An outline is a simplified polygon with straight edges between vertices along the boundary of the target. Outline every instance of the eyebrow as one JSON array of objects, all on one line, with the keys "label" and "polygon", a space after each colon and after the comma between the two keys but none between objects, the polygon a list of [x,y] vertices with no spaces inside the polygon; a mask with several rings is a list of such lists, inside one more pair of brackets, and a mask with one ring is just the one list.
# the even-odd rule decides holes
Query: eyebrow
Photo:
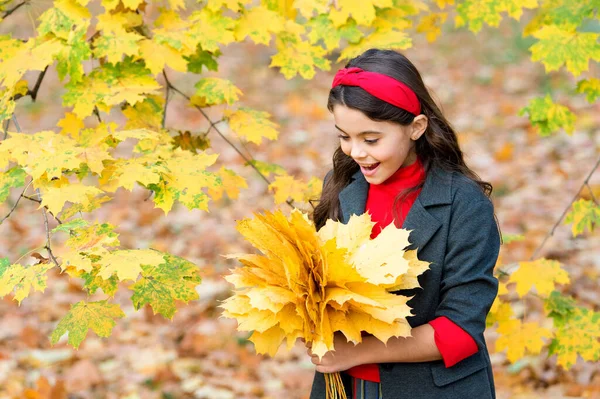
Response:
[{"label": "eyebrow", "polygon": [[[371,130],[368,130],[358,133],[358,137],[359,136],[367,134],[383,134],[383,132]],[[348,133],[341,129],[339,126],[335,125],[334,124],[335,128],[336,128],[343,133],[348,135]]]}]

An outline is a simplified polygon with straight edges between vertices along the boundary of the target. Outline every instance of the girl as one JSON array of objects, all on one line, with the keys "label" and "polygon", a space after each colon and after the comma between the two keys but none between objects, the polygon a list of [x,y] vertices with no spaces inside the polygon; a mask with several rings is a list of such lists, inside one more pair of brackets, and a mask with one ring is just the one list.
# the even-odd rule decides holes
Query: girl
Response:
[{"label": "girl", "polygon": [[411,249],[418,249],[419,259],[431,262],[430,269],[418,278],[421,288],[396,292],[413,297],[409,302],[415,316],[407,318],[412,327],[412,338],[391,338],[386,345],[372,336],[364,336],[361,344],[348,343],[342,335],[335,337],[335,351],[328,353],[320,360],[308,349],[316,370],[310,399],[326,398],[323,373],[342,371],[347,397],[359,399],[488,399],[496,398],[491,365],[483,334],[486,317],[497,293],[497,281],[492,272],[499,252],[500,240],[492,203],[489,198],[493,188],[466,166],[454,131],[432,99],[414,65],[402,55],[393,51],[371,49],[352,60],[336,74],[328,100],[328,109],[333,113],[340,144],[333,156],[333,169],[326,176],[320,203],[315,209],[313,217],[317,228],[321,228],[329,218],[347,223],[351,215],[369,212],[376,223],[370,236],[375,237],[389,222],[410,230]]}]

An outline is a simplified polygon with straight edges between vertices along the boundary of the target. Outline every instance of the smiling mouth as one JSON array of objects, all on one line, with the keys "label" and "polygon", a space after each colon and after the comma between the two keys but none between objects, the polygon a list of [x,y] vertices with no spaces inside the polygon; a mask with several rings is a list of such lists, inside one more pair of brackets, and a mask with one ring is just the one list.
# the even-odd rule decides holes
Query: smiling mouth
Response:
[{"label": "smiling mouth", "polygon": [[361,165],[361,167],[367,170],[372,170],[376,168],[381,163],[373,163],[375,164],[365,165]]}]

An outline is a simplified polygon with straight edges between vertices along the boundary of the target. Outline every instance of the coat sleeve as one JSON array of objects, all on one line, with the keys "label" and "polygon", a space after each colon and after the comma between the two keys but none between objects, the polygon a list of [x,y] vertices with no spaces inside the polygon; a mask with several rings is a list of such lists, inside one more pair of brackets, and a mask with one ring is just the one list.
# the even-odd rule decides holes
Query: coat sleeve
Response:
[{"label": "coat sleeve", "polygon": [[494,267],[498,257],[500,242],[499,231],[495,220],[492,202],[486,198],[481,200],[464,204],[459,204],[453,212],[449,228],[446,254],[444,260],[443,273],[440,285],[440,300],[435,316],[440,317],[445,316],[469,334],[475,341],[478,348],[483,348],[485,344],[483,334],[486,324],[486,317],[497,294],[498,282],[493,273]]}]

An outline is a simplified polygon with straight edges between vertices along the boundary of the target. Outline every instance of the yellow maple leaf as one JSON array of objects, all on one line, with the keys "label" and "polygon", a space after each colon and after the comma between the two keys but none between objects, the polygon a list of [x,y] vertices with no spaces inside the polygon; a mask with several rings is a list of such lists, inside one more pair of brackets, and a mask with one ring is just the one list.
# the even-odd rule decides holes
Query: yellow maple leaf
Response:
[{"label": "yellow maple leaf", "polygon": [[187,61],[183,56],[181,52],[165,44],[157,43],[153,40],[148,39],[144,39],[139,42],[139,54],[152,74],[156,75],[162,71],[166,65],[179,72],[187,72]]},{"label": "yellow maple leaf", "polygon": [[229,9],[236,12],[240,11],[244,6],[250,4],[253,0],[206,0],[206,6],[209,10],[214,11],[218,11],[224,6]]},{"label": "yellow maple leaf", "polygon": [[348,45],[341,53],[337,61],[353,58],[361,54],[369,48],[404,49],[410,48],[412,45],[412,40],[406,32],[393,30],[394,31],[384,30],[382,31],[377,31],[367,36],[357,44]]},{"label": "yellow maple leaf", "polygon": [[248,35],[255,43],[268,45],[272,34],[278,34],[284,27],[284,18],[278,13],[263,6],[259,6],[253,8],[241,16],[235,29],[236,40],[243,41]]},{"label": "yellow maple leaf", "polygon": [[531,262],[519,262],[519,268],[510,275],[509,283],[516,282],[516,290],[519,296],[522,297],[531,290],[534,284],[539,295],[548,296],[554,289],[556,283],[562,284],[566,284],[570,281],[568,273],[560,267],[560,262],[542,258]]},{"label": "yellow maple leaf", "polygon": [[552,334],[550,330],[540,326],[535,322],[523,323],[517,319],[509,319],[511,320],[500,321],[497,330],[500,336],[496,341],[496,351],[502,351],[507,349],[507,357],[510,362],[515,362],[523,357],[526,352],[535,355],[539,354],[544,344],[544,338],[551,338]]},{"label": "yellow maple leaf", "polygon": [[85,127],[85,123],[74,114],[70,112],[66,112],[64,118],[58,121],[57,126],[62,127],[60,134],[67,135],[71,136],[73,139],[77,140],[79,135],[79,131]]},{"label": "yellow maple leaf", "polygon": [[8,153],[11,158],[24,168],[25,171],[35,180],[40,179],[44,174],[49,179],[62,177],[61,176],[64,169],[77,169],[82,161],[79,157],[83,151],[74,140],[69,137],[58,134],[52,131],[42,131],[31,135],[9,133],[8,138],[2,142],[2,147],[4,152]]},{"label": "yellow maple leaf", "polygon": [[51,263],[40,263],[29,266],[23,266],[19,264],[8,265],[5,266],[0,263],[0,297],[3,297],[14,290],[14,298],[20,304],[24,298],[28,296],[31,290],[43,292],[45,290],[47,277],[45,273],[55,265]]},{"label": "yellow maple leaf", "polygon": [[144,38],[144,37],[134,32],[119,32],[121,33],[105,34],[98,37],[94,40],[94,48],[93,52],[96,57],[107,57],[108,62],[115,64],[119,63],[122,59],[122,55],[138,55],[139,51],[139,47],[138,42]]},{"label": "yellow maple leaf", "polygon": [[218,105],[225,103],[230,105],[239,100],[239,96],[242,94],[241,90],[234,85],[230,80],[213,77],[207,77],[199,80],[194,87],[196,88],[196,96],[200,97],[204,106]]},{"label": "yellow maple leaf", "polygon": [[119,250],[113,251],[103,256],[100,260],[96,262],[101,268],[98,275],[106,280],[115,274],[120,281],[127,280],[136,280],[142,270],[142,265],[158,265],[164,262],[164,254],[154,250],[144,249],[142,250]]},{"label": "yellow maple leaf", "polygon": [[225,45],[235,41],[234,30],[237,22],[232,19],[225,16],[220,12],[212,12],[206,7],[201,10],[195,12],[187,19],[191,24],[188,34],[189,37],[199,43],[204,50],[213,53],[219,50],[219,45]]},{"label": "yellow maple leaf", "polygon": [[247,188],[248,186],[246,180],[231,170],[222,167],[217,174],[221,178],[222,185],[213,186],[208,189],[208,193],[213,200],[218,200],[222,198],[224,192],[228,194],[226,195],[231,199],[237,199],[239,195],[240,188]]},{"label": "yellow maple leaf", "polygon": [[312,79],[315,74],[315,67],[327,71],[330,69],[330,61],[325,58],[327,51],[320,46],[313,46],[307,41],[300,41],[295,43],[291,42],[283,42],[277,45],[278,49],[278,53],[274,55],[271,59],[270,67],[280,67],[282,73],[286,79],[290,79],[299,73],[304,79]]},{"label": "yellow maple leaf", "polygon": [[103,193],[103,191],[93,186],[87,186],[80,183],[74,183],[58,188],[49,187],[42,192],[42,201],[39,208],[46,206],[55,215],[62,211],[64,206],[67,201],[76,204],[80,204],[84,207],[88,205],[93,198]]},{"label": "yellow maple leaf", "polygon": [[286,202],[290,197],[292,201],[300,202],[304,200],[305,193],[307,189],[307,184],[301,181],[297,180],[292,176],[286,175],[281,176],[276,176],[273,182],[269,186],[269,190],[274,191],[274,199],[276,204],[281,204]]},{"label": "yellow maple leaf", "polygon": [[266,112],[254,110],[249,108],[242,107],[237,110],[225,110],[224,115],[228,120],[229,126],[237,135],[249,141],[257,144],[261,144],[263,137],[274,141],[278,136],[278,125],[270,120],[270,114]]},{"label": "yellow maple leaf", "polygon": [[447,13],[432,13],[422,17],[420,22],[417,28],[417,32],[425,33],[428,41],[431,42],[435,41],[441,33],[441,27],[445,22],[447,18]]},{"label": "yellow maple leaf", "polygon": [[339,0],[337,3],[338,10],[334,9],[331,10],[330,17],[335,26],[342,26],[348,19],[351,16],[359,25],[370,26],[376,16],[375,7],[384,8],[393,6],[393,0]]}]

